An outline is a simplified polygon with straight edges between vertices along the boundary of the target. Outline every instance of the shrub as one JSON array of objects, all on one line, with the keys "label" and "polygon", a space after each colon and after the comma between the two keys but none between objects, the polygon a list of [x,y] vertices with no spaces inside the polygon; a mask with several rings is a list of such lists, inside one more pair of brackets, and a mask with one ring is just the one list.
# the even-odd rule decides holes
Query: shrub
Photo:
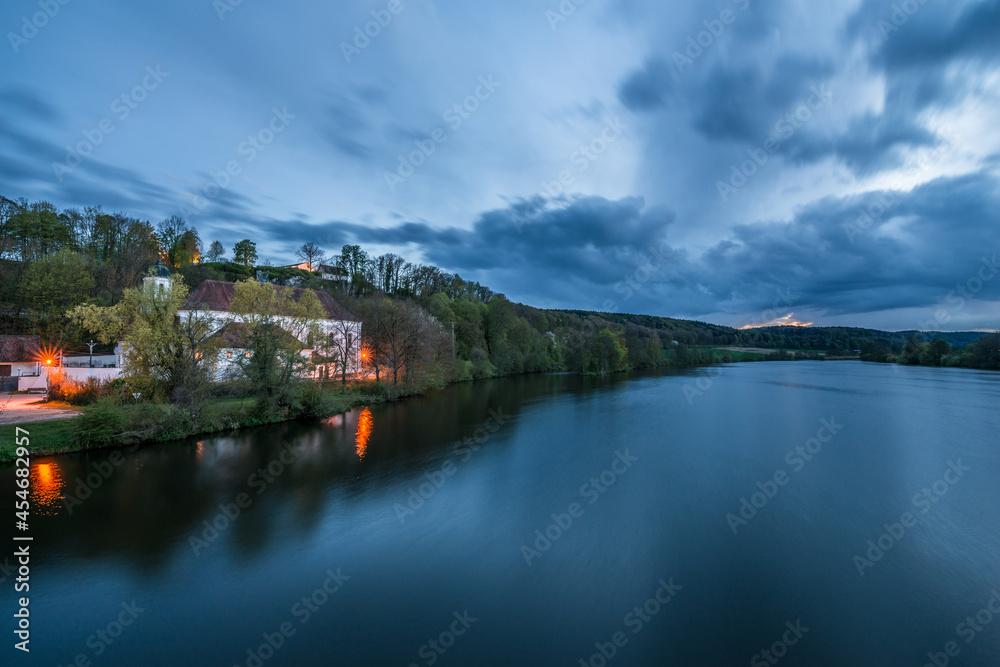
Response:
[{"label": "shrub", "polygon": [[79,382],[69,379],[64,371],[53,369],[47,375],[48,391],[50,399],[64,401],[73,405],[83,406],[92,404],[101,397],[115,395],[120,385],[117,380],[104,380],[94,377],[89,377]]},{"label": "shrub", "polygon": [[128,422],[128,416],[124,407],[119,404],[117,400],[111,397],[104,397],[99,399],[93,404],[84,408],[75,422],[77,429],[77,435],[84,446],[100,446],[115,443]]},{"label": "shrub", "polygon": [[473,364],[472,377],[475,379],[480,379],[492,377],[496,376],[496,369],[490,361],[486,352],[479,347],[475,347],[470,354],[470,360]]},{"label": "shrub", "polygon": [[373,380],[362,380],[352,384],[352,388],[359,393],[370,396],[387,397],[389,393],[388,385],[383,382],[377,382]]},{"label": "shrub", "polygon": [[141,403],[137,405],[122,405],[114,397],[102,397],[93,404],[85,407],[76,421],[77,435],[84,446],[122,445],[145,441],[182,439],[192,433],[193,425],[186,411],[174,405],[153,403]]},{"label": "shrub", "polygon": [[328,417],[335,413],[335,401],[325,392],[318,389],[312,390],[307,389],[302,392],[301,401],[301,416],[309,418],[323,419]]}]

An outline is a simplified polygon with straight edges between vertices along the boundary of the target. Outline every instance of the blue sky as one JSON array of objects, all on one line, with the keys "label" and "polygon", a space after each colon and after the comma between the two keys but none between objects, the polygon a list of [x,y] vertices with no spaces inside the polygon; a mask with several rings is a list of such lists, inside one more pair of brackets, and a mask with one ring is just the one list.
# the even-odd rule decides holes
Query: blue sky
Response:
[{"label": "blue sky", "polygon": [[817,2],[582,0],[481,3],[405,0],[331,3],[189,0],[160,3],[7,0],[0,11],[5,44],[0,49],[0,194],[75,208],[94,204],[154,221],[179,213],[198,228],[204,243],[254,238],[264,259],[290,264],[296,247],[311,240],[334,252],[346,242],[440,266],[532,305],[646,313],[693,318],[738,326],[774,320],[888,328],[963,329],[1000,327],[1000,277],[997,273],[1000,143],[1000,1]]}]

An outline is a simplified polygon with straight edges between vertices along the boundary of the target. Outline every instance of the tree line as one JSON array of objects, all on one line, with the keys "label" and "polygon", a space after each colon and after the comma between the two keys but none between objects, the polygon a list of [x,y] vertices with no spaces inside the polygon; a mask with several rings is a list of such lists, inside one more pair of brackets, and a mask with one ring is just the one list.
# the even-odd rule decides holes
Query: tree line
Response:
[{"label": "tree line", "polygon": [[916,333],[911,333],[901,345],[897,342],[880,340],[864,343],[861,352],[861,359],[865,361],[911,365],[964,367],[992,370],[1000,370],[1000,334],[989,334],[981,335],[973,342],[954,348],[944,338],[936,337],[928,341],[924,340]]},{"label": "tree line", "polygon": [[[261,265],[254,239],[213,240],[205,250],[198,230],[177,215],[154,224],[122,213],[106,213],[98,206],[58,211],[51,203],[0,198],[0,333],[37,333],[45,342],[76,350],[95,333],[67,313],[80,306],[113,307],[125,300],[127,290],[138,287],[150,266],[160,259],[192,290],[206,279],[296,286],[325,291],[363,322],[361,344],[366,347],[366,361],[379,379],[398,386],[415,387],[455,380],[553,370],[604,373],[642,367],[695,365],[715,358],[699,348],[711,346],[748,346],[841,354],[884,345],[893,356],[902,355],[906,334],[839,327],[766,327],[744,330],[707,323],[643,315],[566,310],[543,310],[509,301],[504,294],[435,266],[409,262],[393,252],[375,256],[354,243],[330,250],[310,241],[295,252],[304,269]],[[954,348],[976,340],[980,334],[940,334]],[[333,267],[335,280],[322,280],[321,267]],[[929,344],[927,334],[916,334],[919,340]]]}]

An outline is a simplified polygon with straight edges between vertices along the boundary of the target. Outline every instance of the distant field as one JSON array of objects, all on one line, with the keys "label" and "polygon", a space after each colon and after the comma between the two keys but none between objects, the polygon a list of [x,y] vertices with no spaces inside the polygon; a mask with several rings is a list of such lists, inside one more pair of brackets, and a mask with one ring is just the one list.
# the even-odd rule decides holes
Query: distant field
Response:
[{"label": "distant field", "polygon": [[729,347],[722,347],[710,348],[735,352],[746,352],[766,355],[773,354],[782,350],[791,355],[798,353],[806,353],[825,354],[827,350],[817,349],[803,349],[781,348],[770,348],[748,347],[731,346]]}]

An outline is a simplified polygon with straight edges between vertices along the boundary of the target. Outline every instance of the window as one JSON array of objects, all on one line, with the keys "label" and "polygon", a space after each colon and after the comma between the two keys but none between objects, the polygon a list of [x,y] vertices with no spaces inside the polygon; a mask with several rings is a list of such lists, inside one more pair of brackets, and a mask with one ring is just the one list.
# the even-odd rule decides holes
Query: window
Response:
[{"label": "window", "polygon": [[233,352],[231,351],[227,351],[226,354],[226,358],[228,359],[232,359],[233,357]]},{"label": "window", "polygon": [[353,341],[353,334],[349,331],[347,334],[347,349],[351,349]]},{"label": "window", "polygon": [[247,360],[248,359],[251,357],[251,353],[250,351],[246,351],[244,354],[244,356]]},{"label": "window", "polygon": [[0,377],[8,377],[12,375],[12,365],[8,364],[0,364]]}]

